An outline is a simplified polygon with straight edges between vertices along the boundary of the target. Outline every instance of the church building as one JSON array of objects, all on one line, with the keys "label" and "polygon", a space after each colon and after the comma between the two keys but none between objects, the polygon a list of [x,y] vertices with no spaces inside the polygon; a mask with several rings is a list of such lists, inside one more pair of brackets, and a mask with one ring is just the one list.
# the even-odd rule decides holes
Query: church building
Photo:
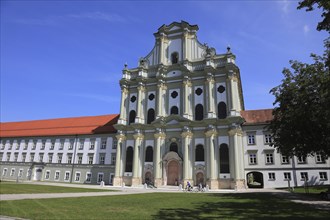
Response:
[{"label": "church building", "polygon": [[[212,189],[230,189],[284,187],[290,184],[295,186],[304,185],[308,180],[312,184],[329,184],[330,161],[321,155],[305,158],[299,157],[287,158],[268,145],[273,141],[271,135],[266,128],[272,118],[272,109],[254,110],[245,111],[240,71],[235,62],[236,58],[229,47],[219,52],[209,45],[200,43],[197,38],[198,26],[182,21],[161,26],[154,35],[155,43],[149,54],[139,59],[138,66],[133,68],[124,67],[120,81],[121,93],[120,115],[113,115],[38,121],[1,123],[0,170],[2,179],[20,179],[84,183],[104,183],[116,186],[141,186],[146,183],[159,187],[185,185],[188,181],[194,185],[202,184]],[[61,123],[62,129],[58,129],[57,125]]]}]

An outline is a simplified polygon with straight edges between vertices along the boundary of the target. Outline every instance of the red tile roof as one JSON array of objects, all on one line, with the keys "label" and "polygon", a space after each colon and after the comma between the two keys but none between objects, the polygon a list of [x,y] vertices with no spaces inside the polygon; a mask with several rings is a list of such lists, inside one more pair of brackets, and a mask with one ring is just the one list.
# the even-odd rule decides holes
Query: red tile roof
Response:
[{"label": "red tile roof", "polygon": [[44,120],[25,121],[19,122],[12,122],[0,123],[0,137],[16,137],[39,136],[48,136],[71,135],[93,134],[112,133],[117,132],[113,126],[113,125],[117,123],[119,116],[118,114],[111,114],[113,115],[92,116],[82,117],[68,118],[64,118]]},{"label": "red tile roof", "polygon": [[245,120],[244,125],[262,124],[269,123],[273,118],[273,117],[272,113],[273,109],[262,109],[260,110],[251,110],[241,111],[241,114],[242,116]]}]

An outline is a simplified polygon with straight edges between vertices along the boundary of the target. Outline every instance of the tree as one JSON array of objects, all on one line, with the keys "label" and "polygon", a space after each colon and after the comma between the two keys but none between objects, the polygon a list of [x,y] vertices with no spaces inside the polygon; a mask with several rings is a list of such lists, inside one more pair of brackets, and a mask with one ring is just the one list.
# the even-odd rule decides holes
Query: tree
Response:
[{"label": "tree", "polygon": [[[297,61],[290,61],[291,69],[285,67],[283,71],[284,78],[281,84],[270,91],[275,97],[273,116],[274,116],[268,128],[273,134],[273,142],[272,146],[278,148],[283,155],[290,156],[296,155],[301,156],[313,155],[319,153],[326,157],[330,156],[330,74],[329,70],[330,62],[330,37],[324,41],[325,51],[322,56],[311,54],[314,63],[308,64]],[[313,5],[317,4],[318,8],[322,8],[324,20],[318,23],[317,30],[321,30],[330,31],[329,16],[330,2],[322,0],[305,0],[299,3],[298,10],[307,6],[307,11],[313,10]]]},{"label": "tree", "polygon": [[322,21],[318,23],[317,30],[319,31],[324,30],[329,32],[330,30],[330,12],[329,14],[330,8],[330,1],[326,0],[305,0],[301,2],[299,2],[299,7],[298,5],[297,9],[307,8],[306,11],[310,11],[314,10],[314,7],[312,7],[316,4],[318,8],[322,8],[322,15],[321,15],[323,19]]}]

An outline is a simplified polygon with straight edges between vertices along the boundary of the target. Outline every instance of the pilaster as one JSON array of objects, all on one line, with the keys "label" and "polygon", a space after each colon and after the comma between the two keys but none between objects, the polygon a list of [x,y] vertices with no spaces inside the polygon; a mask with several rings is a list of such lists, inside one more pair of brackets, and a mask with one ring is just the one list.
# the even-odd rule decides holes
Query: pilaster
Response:
[{"label": "pilaster", "polygon": [[133,135],[133,136],[135,140],[134,144],[133,161],[133,171],[132,186],[136,185],[140,185],[142,183],[141,179],[141,175],[140,177],[139,172],[140,166],[139,168],[140,161],[139,152],[141,149],[142,142],[144,138],[144,135],[140,133],[140,131],[137,132],[137,133]]},{"label": "pilaster", "polygon": [[165,116],[165,105],[166,97],[165,99],[167,87],[164,81],[163,80],[159,80],[158,84],[157,88],[158,87],[157,104],[157,118],[162,117],[160,116]]},{"label": "pilaster", "polygon": [[238,100],[240,100],[238,88],[238,80],[237,73],[231,70],[229,70],[228,74],[227,83],[229,84],[230,92],[230,116],[240,116],[240,110],[241,110],[239,102],[241,102]]},{"label": "pilaster", "polygon": [[191,111],[192,107],[191,99],[189,99],[189,97],[191,93],[192,89],[192,85],[191,80],[188,76],[185,76],[183,82],[183,106],[184,110],[183,117],[190,119],[192,119],[192,115]]},{"label": "pilaster", "polygon": [[166,135],[163,131],[159,130],[158,132],[154,134],[155,142],[156,143],[154,153],[154,183],[156,187],[158,187],[162,185],[162,179],[161,174],[162,176],[161,169],[161,148],[164,147]]},{"label": "pilaster", "polygon": [[124,150],[123,147],[123,143],[126,139],[126,136],[119,131],[118,130],[119,134],[116,136],[117,140],[117,145],[116,156],[116,160],[115,175],[113,183],[114,186],[121,186],[122,184],[122,167],[123,163],[122,152]]},{"label": "pilaster", "polygon": [[207,105],[208,109],[207,118],[216,118],[215,103],[214,86],[215,82],[214,77],[212,73],[208,73],[207,75],[207,79],[205,83],[206,83],[207,91]]},{"label": "pilaster", "polygon": [[129,92],[127,86],[125,85],[121,85],[121,102],[120,113],[120,117],[118,121],[118,124],[126,125],[127,123],[127,104],[128,96]]},{"label": "pilaster", "polygon": [[144,83],[140,82],[139,83],[137,88],[138,90],[138,94],[137,111],[137,115],[135,121],[135,123],[139,123],[143,124],[144,122],[144,103],[146,94],[146,91]]},{"label": "pilaster", "polygon": [[191,170],[192,172],[192,169],[190,165],[191,164],[190,162],[189,149],[191,145],[191,142],[193,135],[189,128],[184,128],[183,133],[182,131],[181,136],[183,140],[184,155],[183,180],[184,182],[191,181],[192,177]]},{"label": "pilaster", "polygon": [[210,187],[213,187],[213,189],[218,188],[218,184],[217,177],[215,174],[215,150],[217,133],[216,129],[214,126],[210,125],[208,129],[205,133],[205,135],[207,139],[208,150],[209,158],[207,166],[207,179]]}]

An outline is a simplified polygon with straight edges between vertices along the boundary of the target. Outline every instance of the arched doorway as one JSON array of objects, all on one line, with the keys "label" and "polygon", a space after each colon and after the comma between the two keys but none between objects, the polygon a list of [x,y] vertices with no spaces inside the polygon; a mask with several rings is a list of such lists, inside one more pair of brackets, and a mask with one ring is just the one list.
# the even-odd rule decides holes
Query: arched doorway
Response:
[{"label": "arched doorway", "polygon": [[177,160],[173,160],[168,163],[167,176],[167,185],[178,185],[179,179],[179,162]]},{"label": "arched doorway", "polygon": [[201,183],[203,186],[204,184],[204,174],[202,172],[198,172],[196,175],[196,185],[197,185]]},{"label": "arched doorway", "polygon": [[149,171],[145,173],[145,183],[150,184],[152,179],[151,171],[150,173]]},{"label": "arched doorway", "polygon": [[251,172],[247,173],[247,177],[246,175],[247,181],[247,186],[250,188],[263,188],[264,184],[263,181],[263,174],[260,172],[259,172],[253,171],[255,172]]}]

